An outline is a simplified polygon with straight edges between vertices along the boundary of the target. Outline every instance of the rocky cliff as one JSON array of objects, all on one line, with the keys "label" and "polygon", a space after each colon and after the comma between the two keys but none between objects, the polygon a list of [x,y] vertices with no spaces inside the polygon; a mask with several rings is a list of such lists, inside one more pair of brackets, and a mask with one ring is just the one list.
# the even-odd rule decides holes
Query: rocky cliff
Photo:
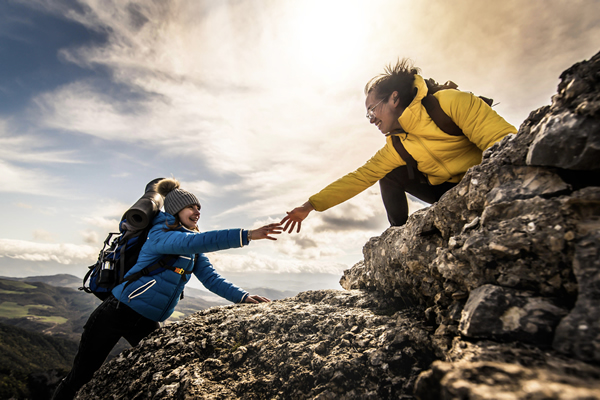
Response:
[{"label": "rocky cliff", "polygon": [[155,332],[139,345],[102,367],[93,380],[81,390],[78,399],[309,399],[600,399],[600,54],[565,71],[551,105],[533,111],[516,134],[506,138],[484,153],[482,164],[470,169],[460,184],[435,204],[412,215],[404,227],[389,229],[364,245],[364,260],[345,272],[341,282],[346,291],[314,291],[269,304],[228,306],[209,309]]}]

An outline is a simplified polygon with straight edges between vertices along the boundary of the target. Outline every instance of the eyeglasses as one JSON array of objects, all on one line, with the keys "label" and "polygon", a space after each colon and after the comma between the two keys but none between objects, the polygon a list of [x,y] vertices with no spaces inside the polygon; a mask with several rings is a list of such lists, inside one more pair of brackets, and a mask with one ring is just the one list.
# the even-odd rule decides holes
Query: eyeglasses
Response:
[{"label": "eyeglasses", "polygon": [[380,100],[377,104],[368,109],[366,114],[366,118],[370,120],[374,118],[375,118],[375,110],[385,99],[385,98],[381,100]]}]

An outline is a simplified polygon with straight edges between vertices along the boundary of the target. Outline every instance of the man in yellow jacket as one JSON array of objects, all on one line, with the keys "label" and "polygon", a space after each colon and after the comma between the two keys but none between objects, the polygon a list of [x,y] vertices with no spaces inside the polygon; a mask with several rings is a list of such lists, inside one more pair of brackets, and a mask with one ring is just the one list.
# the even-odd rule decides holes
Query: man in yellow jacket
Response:
[{"label": "man in yellow jacket", "polygon": [[[427,83],[407,60],[401,60],[395,67],[387,66],[385,73],[371,79],[365,86],[367,117],[386,137],[386,145],[361,167],[330,184],[318,193],[311,196],[307,202],[289,212],[282,222],[286,224],[284,229],[291,233],[295,227],[300,231],[302,222],[312,210],[324,211],[351,198],[379,181],[383,200],[390,224],[394,226],[402,226],[408,218],[408,207],[406,192],[428,203],[433,203],[460,181],[469,168],[481,162],[483,151],[506,135],[517,131],[480,98],[470,93],[450,89],[433,93],[443,111],[462,131],[465,135],[453,136],[441,130],[430,117],[422,102],[428,92]],[[407,154],[404,158],[412,157],[417,164],[417,171],[411,171],[410,163],[403,159],[394,145],[394,136],[398,137]]]}]

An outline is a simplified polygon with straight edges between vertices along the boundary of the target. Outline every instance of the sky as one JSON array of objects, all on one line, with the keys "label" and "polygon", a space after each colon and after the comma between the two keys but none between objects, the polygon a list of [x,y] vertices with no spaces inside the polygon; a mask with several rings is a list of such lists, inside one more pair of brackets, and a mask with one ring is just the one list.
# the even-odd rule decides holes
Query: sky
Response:
[{"label": "sky", "polygon": [[[385,143],[383,135],[365,119],[365,83],[402,57],[410,58],[426,77],[457,82],[459,89],[494,98],[496,111],[518,128],[531,111],[550,103],[562,71],[579,61],[591,58],[600,48],[600,1],[512,0],[499,1],[307,0],[5,0],[0,3],[0,259],[0,276],[20,277],[64,273],[82,276],[96,259],[106,234],[117,229],[120,217],[143,193],[146,183],[158,177],[175,177],[202,202],[200,229],[253,228],[278,220],[331,182],[361,166]],[[208,254],[217,271],[235,283],[248,288],[266,286],[283,290],[338,288],[342,272],[362,260],[362,245],[389,228],[377,184],[354,198],[323,213],[313,212],[303,223],[301,233],[282,234],[277,241],[254,241],[247,247]],[[428,205],[410,199],[412,211]]]}]

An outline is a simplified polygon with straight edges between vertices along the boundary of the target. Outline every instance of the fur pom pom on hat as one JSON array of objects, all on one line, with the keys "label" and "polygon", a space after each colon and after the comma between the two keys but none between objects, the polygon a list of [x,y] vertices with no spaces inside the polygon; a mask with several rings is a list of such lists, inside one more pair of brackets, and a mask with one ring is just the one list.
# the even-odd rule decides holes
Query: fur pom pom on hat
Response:
[{"label": "fur pom pom on hat", "polygon": [[174,216],[185,207],[192,205],[198,205],[200,208],[200,203],[196,196],[193,194],[180,188],[180,182],[173,178],[162,179],[157,185],[156,189],[164,198],[164,207],[166,212]]}]

